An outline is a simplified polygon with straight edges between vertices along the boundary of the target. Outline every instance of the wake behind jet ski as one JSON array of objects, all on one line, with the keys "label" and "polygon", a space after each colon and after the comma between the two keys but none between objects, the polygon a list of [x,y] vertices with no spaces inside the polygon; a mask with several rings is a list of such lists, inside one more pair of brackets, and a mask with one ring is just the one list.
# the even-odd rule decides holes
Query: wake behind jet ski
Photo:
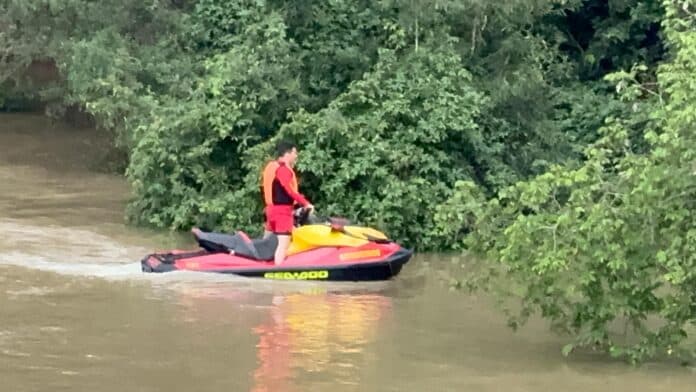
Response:
[{"label": "wake behind jet ski", "polygon": [[361,281],[390,279],[398,274],[405,263],[409,261],[413,252],[400,246],[381,232],[371,228],[351,225],[346,220],[333,218],[328,219],[312,218],[309,210],[297,209],[295,215],[295,227],[291,233],[292,239],[285,261],[280,265],[275,265],[273,261],[275,249],[278,243],[276,235],[271,234],[264,238],[251,239],[247,234],[241,231],[234,234],[207,232],[197,229],[191,230],[201,249],[191,251],[179,250],[151,254],[142,259],[141,263],[143,272],[164,272],[183,270],[228,273],[249,277],[260,277],[268,279],[299,280]]}]

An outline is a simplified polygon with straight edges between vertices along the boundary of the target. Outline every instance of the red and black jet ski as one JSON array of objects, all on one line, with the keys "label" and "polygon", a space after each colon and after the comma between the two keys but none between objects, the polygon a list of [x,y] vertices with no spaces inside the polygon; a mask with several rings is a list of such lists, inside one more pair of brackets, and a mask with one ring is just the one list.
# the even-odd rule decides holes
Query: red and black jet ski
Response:
[{"label": "red and black jet ski", "polygon": [[397,275],[405,263],[409,261],[413,253],[387,238],[383,233],[368,227],[353,226],[343,219],[319,219],[320,223],[310,223],[309,211],[300,208],[295,215],[296,226],[291,233],[292,239],[285,261],[280,265],[275,265],[273,260],[278,238],[274,235],[253,240],[241,231],[233,235],[203,231],[196,229],[192,231],[201,249],[190,251],[177,250],[147,255],[141,262],[143,272],[165,272],[181,270],[228,273],[249,277],[259,277],[269,279],[296,280],[364,281],[389,279]]}]

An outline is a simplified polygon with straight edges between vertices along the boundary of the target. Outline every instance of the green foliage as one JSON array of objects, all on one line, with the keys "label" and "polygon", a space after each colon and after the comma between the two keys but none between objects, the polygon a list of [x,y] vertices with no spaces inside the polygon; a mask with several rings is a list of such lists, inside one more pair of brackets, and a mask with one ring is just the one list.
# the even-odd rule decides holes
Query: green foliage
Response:
[{"label": "green foliage", "polygon": [[[102,77],[106,66],[125,75],[120,77],[133,78],[147,85],[148,71],[163,72],[167,69],[142,69],[143,64],[131,63],[129,67],[121,67],[134,58],[156,56],[166,45],[167,38],[181,26],[182,14],[167,1],[157,0],[146,3],[139,1],[106,1],[97,3],[81,0],[58,1],[46,0],[4,0],[0,5],[0,46],[4,48],[0,60],[0,82],[10,81],[18,91],[30,93],[35,97],[53,105],[52,109],[60,113],[66,104],[72,103],[69,97],[74,90],[66,81],[72,76],[79,78],[85,83],[89,83],[89,76]],[[62,76],[40,86],[33,83],[24,71],[34,60],[49,60],[56,63]],[[88,53],[90,57],[100,56],[94,70],[87,64],[82,68],[74,68],[71,60],[88,61],[73,55],[77,45],[81,45],[82,54]],[[114,60],[114,53],[131,59],[117,60],[118,64],[108,64],[108,60]],[[127,81],[115,80],[114,83],[124,83],[127,88],[133,88]],[[78,102],[83,104],[88,97],[79,97]],[[79,76],[74,76],[77,70],[82,71]]]},{"label": "green foliage", "polygon": [[663,54],[662,42],[659,37],[660,23],[663,17],[664,11],[658,0],[586,0],[577,2],[573,8],[554,18],[560,34],[560,48],[577,62],[582,80],[601,78],[606,74],[618,69],[626,69],[638,62],[653,67]]},{"label": "green foliage", "polygon": [[346,90],[351,81],[358,79],[373,66],[377,59],[377,49],[382,47],[388,33],[383,27],[384,17],[375,8],[374,1],[364,0],[319,1],[315,0],[301,1],[276,0],[269,2],[276,8],[281,10],[286,24],[288,37],[299,46],[294,56],[302,63],[297,73],[300,84],[307,95],[308,100],[302,107],[309,112],[314,112],[326,106],[337,96]]},{"label": "green foliage", "polygon": [[[229,192],[242,191],[243,167],[242,152],[262,140],[263,135],[279,126],[288,111],[295,109],[303,100],[302,93],[293,77],[297,64],[291,53],[292,43],[286,39],[283,23],[276,13],[239,26],[242,32],[229,41],[229,49],[213,54],[204,60],[205,69],[184,104],[180,99],[170,99],[162,102],[149,121],[136,128],[134,138],[136,142],[127,174],[133,181],[136,200],[132,205],[132,216],[142,222],[175,228],[188,227],[193,224],[219,225],[225,216],[250,210],[249,205],[233,204],[229,201]],[[249,218],[244,222],[246,227],[250,226]]]},{"label": "green foliage", "polygon": [[[471,177],[476,163],[471,157],[488,155],[490,149],[476,122],[485,97],[471,86],[471,75],[462,68],[459,58],[449,47],[409,53],[401,62],[393,51],[383,50],[374,70],[355,83],[326,108],[315,114],[300,112],[279,132],[278,137],[295,139],[302,148],[298,168],[302,175],[302,186],[324,213],[344,215],[383,228],[391,235],[409,244],[431,246],[424,237],[431,225],[431,216],[437,204],[446,198],[455,179]],[[271,149],[274,139],[254,150],[256,167]],[[251,171],[251,177],[258,178],[257,169]]]},{"label": "green foliage", "polygon": [[[466,224],[470,233],[463,242],[471,249],[500,262],[490,271],[495,276],[513,282],[509,295],[520,300],[519,307],[509,313],[512,325],[518,325],[536,311],[549,320],[556,329],[574,334],[574,343],[564,348],[565,354],[580,346],[602,347],[611,354],[634,362],[661,355],[694,356],[688,349],[696,315],[696,269],[696,138],[693,131],[696,121],[692,106],[696,99],[696,90],[692,81],[696,66],[696,38],[693,18],[669,2],[664,2],[669,15],[664,24],[673,59],[660,67],[657,74],[658,93],[636,82],[635,72],[622,72],[609,77],[624,87],[624,98],[632,103],[632,111],[608,122],[602,130],[602,138],[586,150],[587,161],[576,167],[555,166],[542,175],[502,190],[497,197],[487,202],[472,183],[460,183],[452,199],[441,208],[436,219],[444,227],[455,218],[462,223],[458,228],[445,230],[442,235],[458,235]],[[636,124],[641,124],[646,147],[635,148],[632,137]],[[648,121],[635,122],[635,112],[648,112]],[[646,71],[645,66],[634,71]]]}]

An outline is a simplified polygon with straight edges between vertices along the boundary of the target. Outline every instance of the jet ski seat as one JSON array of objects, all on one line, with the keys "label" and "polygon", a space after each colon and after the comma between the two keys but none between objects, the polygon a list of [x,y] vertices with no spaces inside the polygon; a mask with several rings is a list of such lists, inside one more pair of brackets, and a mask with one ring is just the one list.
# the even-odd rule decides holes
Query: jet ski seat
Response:
[{"label": "jet ski seat", "polygon": [[243,231],[239,231],[234,235],[210,232],[204,232],[200,230],[194,229],[193,232],[198,244],[203,248],[212,252],[223,252],[228,253],[232,250],[237,255],[260,261],[266,261],[273,260],[276,249],[278,245],[278,239],[275,234],[271,234],[264,238],[252,239]]}]

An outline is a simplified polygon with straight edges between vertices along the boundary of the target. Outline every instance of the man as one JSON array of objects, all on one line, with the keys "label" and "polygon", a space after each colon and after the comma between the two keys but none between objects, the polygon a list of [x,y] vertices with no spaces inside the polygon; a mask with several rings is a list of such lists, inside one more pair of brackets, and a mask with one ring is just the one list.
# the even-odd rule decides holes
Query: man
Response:
[{"label": "man", "polygon": [[266,234],[273,233],[278,236],[278,245],[274,257],[275,264],[279,265],[284,261],[291,239],[291,233],[294,226],[293,217],[293,207],[295,202],[306,208],[313,209],[312,205],[298,190],[297,180],[293,168],[298,156],[297,148],[292,142],[282,141],[277,144],[277,159],[268,163],[263,172],[262,184],[264,199],[266,205],[265,210],[266,221],[265,226]]}]

